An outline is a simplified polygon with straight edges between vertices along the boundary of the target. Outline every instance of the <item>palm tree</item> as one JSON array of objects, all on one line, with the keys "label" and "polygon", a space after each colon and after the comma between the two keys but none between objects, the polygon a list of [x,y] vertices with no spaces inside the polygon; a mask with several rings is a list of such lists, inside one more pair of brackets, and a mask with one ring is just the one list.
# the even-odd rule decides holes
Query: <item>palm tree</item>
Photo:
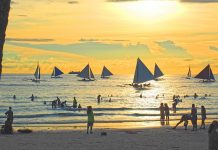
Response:
[{"label": "palm tree", "polygon": [[0,0],[0,5],[1,3],[0,8],[0,78],[1,80],[2,68],[2,64],[3,52],[3,48],[5,41],[5,35],[7,34],[5,34],[8,22],[8,18],[10,9],[10,6],[11,0]]}]

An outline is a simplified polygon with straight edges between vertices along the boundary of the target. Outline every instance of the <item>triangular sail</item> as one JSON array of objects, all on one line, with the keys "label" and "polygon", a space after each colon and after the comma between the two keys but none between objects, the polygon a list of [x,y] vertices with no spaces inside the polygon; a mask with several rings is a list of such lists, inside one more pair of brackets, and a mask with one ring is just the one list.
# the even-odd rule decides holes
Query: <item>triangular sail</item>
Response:
[{"label": "triangular sail", "polygon": [[164,75],[162,71],[160,70],[159,66],[155,63],[154,76],[154,78],[156,78],[160,77]]},{"label": "triangular sail", "polygon": [[88,79],[94,78],[94,75],[89,65],[90,64],[86,65],[86,67],[80,72],[79,77],[85,78]]},{"label": "triangular sail", "polygon": [[139,84],[140,83],[147,82],[145,81],[153,80],[154,78],[153,74],[150,72],[150,71],[138,57],[135,71],[134,80],[133,78],[133,83]]},{"label": "triangular sail", "polygon": [[215,80],[213,73],[209,64],[199,73],[199,74],[194,77],[196,78],[208,80]]},{"label": "triangular sail", "polygon": [[189,78],[191,78],[191,70],[189,65],[189,68],[187,76]]},{"label": "triangular sail", "polygon": [[102,72],[101,77],[104,77],[113,75],[104,65]]},{"label": "triangular sail", "polygon": [[38,64],[34,74],[35,79],[40,79],[40,69],[39,64]]},{"label": "triangular sail", "polygon": [[61,70],[56,67],[54,67],[53,71],[51,76],[54,77],[56,77],[60,75],[64,74]]},{"label": "triangular sail", "polygon": [[90,76],[91,78],[95,78],[93,73],[90,67]]}]

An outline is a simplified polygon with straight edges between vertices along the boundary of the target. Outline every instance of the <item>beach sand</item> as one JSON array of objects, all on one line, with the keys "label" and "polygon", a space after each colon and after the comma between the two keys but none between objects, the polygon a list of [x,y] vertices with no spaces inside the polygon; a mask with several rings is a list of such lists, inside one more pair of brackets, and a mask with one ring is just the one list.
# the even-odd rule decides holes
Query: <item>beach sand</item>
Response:
[{"label": "beach sand", "polygon": [[[0,150],[67,150],[71,149],[80,150],[208,150],[208,135],[206,130],[191,131],[191,127],[186,131],[181,127],[175,130],[165,126],[166,127],[152,128],[128,129],[95,129],[93,134],[86,134],[85,129],[81,130],[49,131],[39,131],[28,134],[19,133],[15,133],[12,135],[0,135]],[[101,132],[107,132],[107,136],[101,136]]]}]

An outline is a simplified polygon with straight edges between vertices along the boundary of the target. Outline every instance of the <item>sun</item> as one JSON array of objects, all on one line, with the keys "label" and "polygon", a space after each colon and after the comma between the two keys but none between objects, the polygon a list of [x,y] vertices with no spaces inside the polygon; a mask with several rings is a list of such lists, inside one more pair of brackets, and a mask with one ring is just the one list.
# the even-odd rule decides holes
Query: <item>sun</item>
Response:
[{"label": "sun", "polygon": [[119,10],[117,11],[121,13],[124,15],[129,19],[132,20],[141,20],[145,19],[148,21],[154,22],[168,19],[174,16],[179,13],[182,9],[181,5],[178,2],[174,1],[170,1],[152,0],[143,0],[145,1],[141,1],[129,2],[123,3],[119,5]]}]

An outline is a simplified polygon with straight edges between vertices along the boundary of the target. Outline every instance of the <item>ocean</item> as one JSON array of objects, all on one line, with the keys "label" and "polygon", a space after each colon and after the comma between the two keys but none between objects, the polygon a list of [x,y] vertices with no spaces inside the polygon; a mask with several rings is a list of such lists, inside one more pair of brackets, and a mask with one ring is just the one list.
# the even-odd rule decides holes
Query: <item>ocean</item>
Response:
[{"label": "ocean", "polygon": [[[190,113],[191,104],[196,104],[199,115],[201,105],[205,105],[207,112],[207,117],[210,119],[214,119],[218,118],[218,82],[210,83],[203,83],[196,79],[187,79],[183,76],[175,75],[163,76],[164,80],[156,81],[150,81],[151,86],[145,89],[139,89],[131,87],[128,84],[132,83],[133,75],[115,75],[108,79],[101,79],[100,75],[96,75],[96,81],[90,82],[78,81],[81,79],[74,75],[67,74],[59,79],[54,79],[50,78],[50,75],[42,75],[41,77],[44,81],[37,83],[25,80],[33,78],[33,75],[4,74],[0,83],[0,123],[3,124],[5,120],[5,113],[10,105],[12,107],[14,114],[14,126],[34,126],[44,127],[55,126],[75,126],[85,126],[87,117],[85,108],[88,106],[94,107],[95,121],[103,127],[107,126],[109,127],[117,123],[125,125],[128,123],[134,127],[139,126],[147,126],[160,125],[159,118],[159,109],[160,103],[168,103],[170,109],[173,103],[172,98],[174,94],[181,96],[182,100],[177,106],[177,113],[170,112],[171,114],[170,119],[176,120],[180,118],[182,113]],[[51,101],[56,99],[57,95],[62,101],[67,101],[67,106],[72,106],[73,98],[75,96],[79,104],[84,108],[80,111],[76,110],[61,108],[52,109]],[[104,98],[100,104],[97,103],[97,96],[100,94]],[[29,98],[32,94],[37,97],[33,102]],[[195,92],[200,96],[196,99],[192,98]],[[12,99],[14,94],[16,95],[16,100]],[[184,98],[183,95],[188,95],[191,97]],[[205,94],[211,95],[203,98]],[[140,98],[140,94],[142,94],[143,98]],[[214,78],[218,79],[217,74]],[[157,94],[160,97],[156,98]],[[108,101],[111,97],[111,102]]]}]

